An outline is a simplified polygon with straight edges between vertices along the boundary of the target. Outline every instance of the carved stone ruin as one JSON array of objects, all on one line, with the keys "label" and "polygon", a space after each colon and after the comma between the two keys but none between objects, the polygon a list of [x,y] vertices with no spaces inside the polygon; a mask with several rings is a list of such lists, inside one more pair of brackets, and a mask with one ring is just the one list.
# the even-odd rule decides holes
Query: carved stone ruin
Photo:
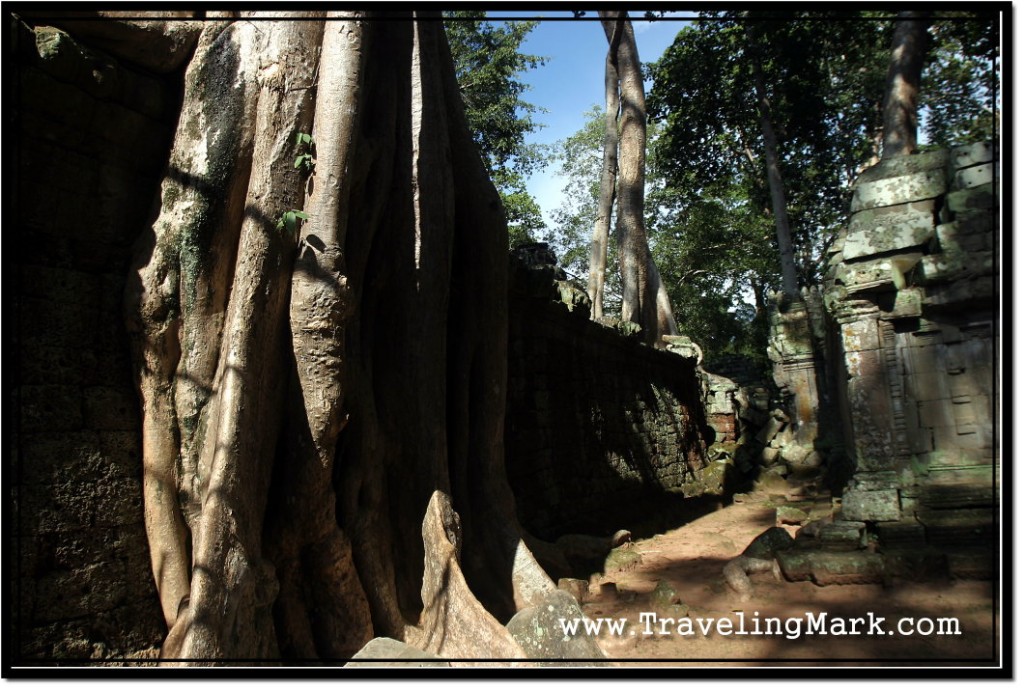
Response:
[{"label": "carved stone ruin", "polygon": [[[834,247],[825,283],[824,302],[833,321],[837,396],[852,476],[843,493],[842,518],[871,524],[884,548],[928,544],[957,556],[990,544],[998,484],[998,444],[994,429],[996,392],[996,347],[999,331],[995,226],[997,199],[995,192],[996,152],[991,144],[983,143],[885,160],[864,172],[856,184],[849,227]],[[986,561],[966,558],[963,570],[984,570]]]}]

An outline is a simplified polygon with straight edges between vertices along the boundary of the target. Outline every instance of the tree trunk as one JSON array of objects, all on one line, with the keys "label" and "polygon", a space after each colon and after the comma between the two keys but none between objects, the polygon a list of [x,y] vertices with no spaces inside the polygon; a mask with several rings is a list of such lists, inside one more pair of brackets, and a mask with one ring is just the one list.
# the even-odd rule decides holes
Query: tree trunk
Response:
[{"label": "tree trunk", "polygon": [[[661,336],[678,334],[668,296],[650,252],[644,224],[644,196],[646,137],[646,110],[641,69],[632,27],[624,12],[600,11],[602,22],[611,50],[615,42],[615,65],[619,80],[621,126],[617,191],[618,207],[616,230],[623,286],[622,319],[640,324],[647,344],[663,346]],[[616,39],[616,32],[621,32],[621,37]]]},{"label": "tree trunk", "polygon": [[616,22],[616,31],[610,42],[605,65],[605,96],[606,104],[602,170],[600,182],[597,216],[594,228],[588,276],[588,292],[591,299],[591,318],[595,320],[603,317],[604,286],[607,263],[608,244],[615,193],[615,181],[617,173],[618,141],[618,115],[619,105],[618,76],[615,57],[621,33],[621,23]]},{"label": "tree trunk", "polygon": [[[126,311],[143,411],[146,522],[157,586],[169,631],[162,653],[166,659],[274,658],[339,660],[348,657],[374,635],[392,636],[446,657],[523,656],[500,623],[554,588],[525,546],[504,469],[503,446],[507,335],[507,235],[501,206],[469,135],[440,21],[378,21],[345,13],[299,21],[227,21],[206,25],[187,72],[185,97],[157,220],[140,238],[126,294]],[[295,167],[296,134],[314,133],[316,166],[310,177]],[[299,229],[300,208],[310,219]]]},{"label": "tree trunk", "polygon": [[[775,221],[776,232],[779,249],[784,295],[791,299],[797,298],[799,294],[796,267],[783,183],[778,158],[778,144],[771,118],[771,110],[758,50],[753,50],[753,74],[755,91],[764,143],[768,183]],[[757,45],[751,29],[748,25],[748,37],[752,45]]]},{"label": "tree trunk", "polygon": [[883,135],[882,158],[911,154],[917,149],[917,102],[928,37],[929,21],[923,18],[925,13],[918,11],[903,11],[898,14],[892,45],[891,60],[886,82],[886,91],[883,102]]}]

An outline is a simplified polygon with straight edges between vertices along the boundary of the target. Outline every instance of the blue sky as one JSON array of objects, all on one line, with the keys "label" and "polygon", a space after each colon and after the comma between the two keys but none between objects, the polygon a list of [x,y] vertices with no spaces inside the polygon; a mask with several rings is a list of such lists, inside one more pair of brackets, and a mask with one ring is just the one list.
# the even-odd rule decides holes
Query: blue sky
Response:
[{"label": "blue sky", "polygon": [[[547,111],[535,115],[533,119],[544,126],[530,137],[531,142],[552,144],[573,134],[582,127],[585,113],[594,105],[604,103],[604,57],[607,51],[607,42],[604,32],[593,11],[587,13],[583,20],[565,21],[573,15],[567,11],[545,11],[541,12],[494,12],[489,14],[499,17],[548,17],[553,19],[542,21],[529,35],[521,48],[522,52],[548,58],[546,64],[521,75],[521,79],[531,87],[523,99]],[[651,62],[659,58],[687,22],[678,20],[661,20],[654,22],[642,19],[643,12],[632,12],[631,16],[641,62]],[[535,174],[528,181],[528,189],[540,206],[550,227],[552,211],[561,204],[564,181],[556,175],[557,164]]]}]

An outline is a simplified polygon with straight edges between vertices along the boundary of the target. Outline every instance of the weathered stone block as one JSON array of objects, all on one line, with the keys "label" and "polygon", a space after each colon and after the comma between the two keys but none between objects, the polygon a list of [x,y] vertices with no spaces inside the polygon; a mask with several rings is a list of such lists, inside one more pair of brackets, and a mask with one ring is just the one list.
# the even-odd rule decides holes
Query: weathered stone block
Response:
[{"label": "weathered stone block", "polygon": [[873,182],[936,169],[946,170],[950,159],[950,152],[946,150],[935,150],[906,156],[898,156],[885,159],[864,171],[858,179],[858,183],[863,182]]},{"label": "weathered stone block", "polygon": [[949,391],[950,397],[970,396],[970,397],[982,395],[987,391],[991,391],[994,383],[991,368],[972,364],[969,370],[948,376]]},{"label": "weathered stone block", "polygon": [[898,491],[894,489],[888,490],[848,490],[843,494],[842,515],[845,520],[862,521],[892,521],[899,520],[901,515]]},{"label": "weathered stone block", "polygon": [[958,240],[960,228],[958,222],[938,224],[935,229],[935,236],[942,252],[951,254],[960,252],[961,248]]},{"label": "weathered stone block", "polygon": [[945,193],[947,188],[945,171],[941,169],[933,169],[870,182],[859,181],[854,191],[851,210],[855,212],[865,209],[898,205],[937,197]]},{"label": "weathered stone block", "polygon": [[934,219],[934,199],[925,201],[879,209],[867,209],[854,214],[851,220],[843,253],[844,259],[849,260],[897,250],[918,247],[928,242],[933,235]]},{"label": "weathered stone block", "polygon": [[979,142],[975,143],[963,145],[952,148],[949,153],[951,166],[955,169],[963,168],[981,163],[991,162],[994,158],[994,145],[990,142]]},{"label": "weathered stone block", "polygon": [[756,441],[763,445],[766,444],[774,438],[785,425],[786,423],[776,417],[772,416],[764,427],[759,432],[756,437]]},{"label": "weathered stone block", "polygon": [[915,519],[909,519],[900,521],[879,523],[875,528],[883,547],[895,546],[907,544],[917,547],[925,543],[926,538],[924,526]]},{"label": "weathered stone block", "polygon": [[379,637],[371,640],[360,650],[355,654],[345,666],[354,668],[375,666],[420,668],[425,667],[450,667],[450,663],[430,653],[420,650],[402,642],[389,638]]},{"label": "weathered stone block", "polygon": [[743,552],[744,556],[757,559],[772,559],[777,552],[791,548],[794,544],[794,540],[786,529],[779,527],[773,527],[767,529],[756,537]]},{"label": "weathered stone block", "polygon": [[993,183],[986,183],[975,187],[951,192],[947,194],[945,208],[956,217],[959,213],[983,210],[993,210],[995,202]]},{"label": "weathered stone block", "polygon": [[994,182],[994,169],[992,163],[987,163],[955,171],[951,187],[956,190],[978,187],[985,184],[990,184]]},{"label": "weathered stone block", "polygon": [[921,253],[912,253],[842,265],[836,272],[836,282],[844,285],[849,293],[855,293],[861,291],[872,291],[905,288],[907,283],[905,274],[914,270],[923,258]]},{"label": "weathered stone block", "polygon": [[605,656],[593,637],[581,631],[573,635],[564,633],[559,620],[581,620],[585,617],[577,602],[566,592],[555,590],[547,595],[539,605],[521,610],[505,625],[509,632],[530,658],[544,660],[585,659],[603,660]]},{"label": "weathered stone block", "polygon": [[806,511],[793,506],[787,505],[776,508],[776,526],[789,525],[800,525],[808,521],[809,517]]},{"label": "weathered stone block", "polygon": [[991,301],[996,289],[994,276],[981,276],[972,280],[968,279],[965,270],[965,275],[961,276],[956,282],[948,285],[929,286],[928,294],[924,304],[932,307],[948,309],[966,309],[971,305],[980,305],[991,308]]},{"label": "weathered stone block", "polygon": [[865,523],[861,521],[842,520],[823,524],[819,532],[819,538],[823,548],[832,551],[853,551],[863,547],[865,540]]},{"label": "weathered stone block", "polygon": [[819,585],[881,583],[884,576],[884,562],[880,555],[863,551],[839,552],[790,550],[779,554],[777,558],[782,571],[787,580],[794,581],[812,580]]},{"label": "weathered stone block", "polygon": [[898,292],[894,301],[892,309],[887,312],[883,312],[880,316],[884,320],[904,319],[922,316],[922,298],[920,289],[903,289]]},{"label": "weathered stone block", "polygon": [[916,278],[918,282],[927,285],[946,282],[954,279],[965,271],[962,255],[955,253],[944,253],[936,255],[928,255],[923,257],[917,268]]},{"label": "weathered stone block", "polygon": [[957,227],[958,236],[963,237],[973,235],[987,235],[991,236],[994,232],[996,219],[996,215],[990,209],[984,209],[980,210],[965,210],[957,213],[955,223]]},{"label": "weathered stone block", "polygon": [[854,321],[842,324],[841,329],[843,351],[847,353],[876,350],[880,347],[878,328],[870,319],[861,321]]},{"label": "weathered stone block", "polygon": [[897,473],[891,470],[883,470],[871,472],[858,472],[854,480],[854,484],[849,487],[850,490],[887,490],[892,488],[898,486],[899,480]]}]

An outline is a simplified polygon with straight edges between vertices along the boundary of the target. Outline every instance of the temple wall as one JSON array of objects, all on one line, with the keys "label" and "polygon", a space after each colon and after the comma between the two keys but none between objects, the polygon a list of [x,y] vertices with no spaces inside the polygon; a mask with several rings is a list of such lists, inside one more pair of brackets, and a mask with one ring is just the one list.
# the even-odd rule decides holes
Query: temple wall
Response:
[{"label": "temple wall", "polygon": [[14,91],[15,201],[9,232],[18,242],[12,325],[17,366],[14,376],[14,428],[11,488],[16,507],[10,532],[16,552],[16,656],[23,660],[115,658],[155,649],[166,633],[151,574],[142,508],[141,419],[123,324],[122,296],[133,244],[147,222],[174,131],[179,97],[176,77],[161,76],[91,48],[62,31],[42,24],[36,26],[11,18]]},{"label": "temple wall", "polygon": [[998,454],[995,426],[996,360],[999,330],[995,176],[997,157],[991,144],[982,143],[886,160],[864,172],[856,184],[849,227],[834,248],[825,285],[825,300],[835,331],[837,381],[848,457],[854,473],[843,494],[843,517],[876,523],[882,543],[921,542],[954,547],[982,543],[991,535]]},{"label": "temple wall", "polygon": [[706,460],[706,444],[713,433],[705,420],[696,358],[647,347],[634,337],[590,320],[587,296],[566,281],[556,281],[554,265],[528,267],[514,263],[510,307],[509,393],[506,432],[506,466],[525,526],[540,537],[551,537],[568,532],[609,532],[649,518],[658,502],[722,494],[727,465]]}]

